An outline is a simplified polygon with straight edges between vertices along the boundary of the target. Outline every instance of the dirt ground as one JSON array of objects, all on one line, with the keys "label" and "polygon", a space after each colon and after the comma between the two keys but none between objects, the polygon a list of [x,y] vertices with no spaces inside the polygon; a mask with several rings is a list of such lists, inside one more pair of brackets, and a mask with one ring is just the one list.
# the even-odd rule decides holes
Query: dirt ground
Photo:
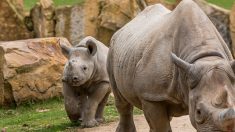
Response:
[{"label": "dirt ground", "polygon": [[[171,120],[171,125],[173,132],[196,132],[196,131],[191,124],[188,116],[181,116],[183,117],[173,118],[172,122]],[[110,122],[112,123],[104,124],[98,127],[82,129],[78,129],[78,132],[115,132],[116,127],[118,122]],[[147,132],[149,131],[149,127],[143,115],[139,115],[134,117],[135,125],[137,129],[137,132]]]}]

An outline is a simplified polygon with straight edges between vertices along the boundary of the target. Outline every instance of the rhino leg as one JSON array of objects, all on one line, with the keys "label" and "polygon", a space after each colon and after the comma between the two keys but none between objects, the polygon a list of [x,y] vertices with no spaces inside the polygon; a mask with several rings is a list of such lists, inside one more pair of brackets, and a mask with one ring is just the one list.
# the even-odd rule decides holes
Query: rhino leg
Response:
[{"label": "rhino leg", "polygon": [[113,86],[112,85],[113,89],[113,93],[115,97],[115,104],[117,109],[120,116],[120,118],[118,126],[116,129],[116,132],[136,132],[136,130],[133,118],[133,106],[125,100],[118,90]]},{"label": "rhino leg", "polygon": [[93,127],[98,125],[99,124],[96,120],[95,117],[98,106],[105,96],[106,94],[103,93],[107,93],[109,91],[109,87],[107,87],[106,83],[102,83],[98,85],[96,85],[96,86],[92,92],[88,95],[88,99],[85,105],[85,106],[83,113],[83,120],[81,125],[83,126],[81,127]]},{"label": "rhino leg", "polygon": [[81,119],[81,108],[78,106],[80,106],[79,104],[81,103],[77,95],[75,95],[75,94],[72,89],[72,88],[68,86],[65,83],[63,89],[64,99],[64,103],[66,112],[71,122],[75,122],[79,120],[80,117]]},{"label": "rhino leg", "polygon": [[[106,93],[105,97],[103,99],[100,104],[99,103],[96,113],[96,117],[95,115],[96,121],[98,121],[100,123],[104,122],[105,118],[104,120],[103,114],[104,108],[108,100],[109,96],[109,95],[111,91],[109,89],[108,93]],[[107,84],[107,87],[109,87],[109,84]]]},{"label": "rhino leg", "polygon": [[142,101],[142,106],[144,113],[146,119],[150,127],[150,132],[171,132],[170,121],[169,117],[167,113],[167,109],[165,108],[164,104],[158,102]]}]

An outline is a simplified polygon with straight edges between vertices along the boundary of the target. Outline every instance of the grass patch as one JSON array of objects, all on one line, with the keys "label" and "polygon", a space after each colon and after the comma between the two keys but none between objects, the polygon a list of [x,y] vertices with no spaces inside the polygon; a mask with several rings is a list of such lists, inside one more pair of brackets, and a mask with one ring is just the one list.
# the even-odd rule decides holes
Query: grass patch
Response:
[{"label": "grass patch", "polygon": [[[79,127],[80,123],[71,123],[67,117],[66,113],[64,109],[63,99],[61,98],[57,98],[46,101],[44,101],[36,103],[37,104],[31,103],[25,104],[16,108],[9,109],[5,109],[1,108],[0,111],[0,131],[2,127],[3,128],[6,128],[7,132],[28,132],[26,131],[35,132],[46,132],[63,131],[67,131],[76,130],[76,127]],[[105,114],[106,122],[109,122],[114,121],[118,119],[118,114],[116,108],[114,104],[114,98],[110,97],[107,105],[105,108]],[[134,109],[134,114],[142,114],[142,111],[138,110],[139,109]]]},{"label": "grass patch", "polygon": [[[69,5],[80,4],[84,2],[86,0],[53,0],[55,5],[56,6]],[[37,2],[40,0],[24,0],[24,7],[26,11],[27,9],[27,11],[31,9],[36,3]]]},{"label": "grass patch", "polygon": [[171,3],[172,3],[172,4],[176,2],[176,0],[165,0],[166,2]]},{"label": "grass patch", "polygon": [[235,1],[235,0],[207,0],[207,2],[217,5],[226,9],[230,9],[229,10],[231,9],[233,4]]},{"label": "grass patch", "polygon": [[[231,10],[230,9],[232,8],[233,4],[235,1],[235,0],[205,0],[208,2],[214,4],[223,8]],[[170,3],[174,3],[177,1],[175,0],[165,0],[166,2]]]}]

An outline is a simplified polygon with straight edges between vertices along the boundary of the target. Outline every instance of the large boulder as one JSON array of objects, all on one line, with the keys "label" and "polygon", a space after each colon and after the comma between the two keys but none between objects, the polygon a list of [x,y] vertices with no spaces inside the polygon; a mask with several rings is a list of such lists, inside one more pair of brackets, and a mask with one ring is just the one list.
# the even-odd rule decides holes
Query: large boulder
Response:
[{"label": "large boulder", "polygon": [[[19,104],[26,101],[35,100],[42,100],[62,95],[61,76],[66,59],[62,54],[58,43],[59,38],[44,38],[40,39],[33,39],[16,41],[2,42],[0,44],[0,105],[6,105],[14,103]],[[63,38],[59,39],[69,46],[70,46],[69,42]]]}]

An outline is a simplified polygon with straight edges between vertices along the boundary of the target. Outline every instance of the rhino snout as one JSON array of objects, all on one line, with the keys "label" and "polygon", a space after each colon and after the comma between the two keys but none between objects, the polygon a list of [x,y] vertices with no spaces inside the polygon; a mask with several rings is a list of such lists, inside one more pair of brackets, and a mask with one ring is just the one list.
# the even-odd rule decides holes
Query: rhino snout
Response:
[{"label": "rhino snout", "polygon": [[72,78],[73,82],[78,82],[82,80],[81,78],[80,80],[78,76],[73,76]]},{"label": "rhino snout", "polygon": [[235,110],[233,108],[229,108],[227,109],[226,109],[220,112],[218,116],[218,120],[217,120],[222,129],[226,131],[231,131],[231,132],[235,130]]}]

